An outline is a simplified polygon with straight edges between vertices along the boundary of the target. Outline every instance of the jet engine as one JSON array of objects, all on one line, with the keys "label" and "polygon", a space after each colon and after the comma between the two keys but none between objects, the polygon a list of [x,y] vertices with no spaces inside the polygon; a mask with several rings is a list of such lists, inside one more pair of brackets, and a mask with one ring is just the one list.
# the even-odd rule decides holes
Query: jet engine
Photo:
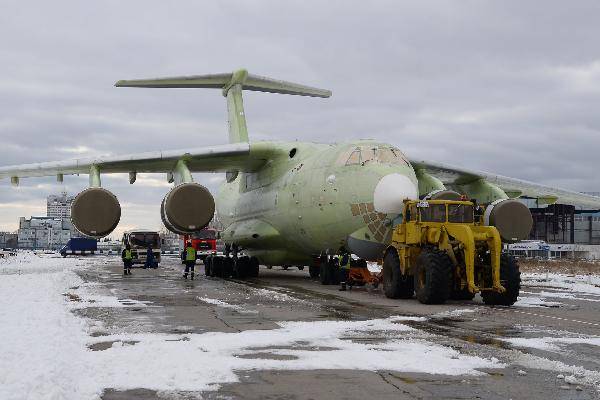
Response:
[{"label": "jet engine", "polygon": [[91,187],[79,193],[72,202],[71,209],[71,220],[76,229],[83,234],[92,237],[102,237],[108,235],[115,229],[119,222],[121,215],[121,208],[118,200],[114,194],[107,190],[100,187]]},{"label": "jet engine", "polygon": [[486,207],[484,214],[484,225],[495,226],[499,232],[501,239],[505,242],[514,242],[528,238],[533,224],[533,219],[529,208],[524,204],[516,200],[506,199],[501,199],[493,202]]},{"label": "jet engine", "polygon": [[442,189],[438,190],[435,190],[423,196],[423,200],[448,200],[457,201],[461,200],[461,195],[455,191],[449,190]]},{"label": "jet engine", "polygon": [[161,217],[164,224],[171,232],[182,234],[186,234],[201,230],[212,220],[215,210],[215,203],[213,197],[206,187],[196,183],[183,183],[173,188],[164,198],[161,205]]}]

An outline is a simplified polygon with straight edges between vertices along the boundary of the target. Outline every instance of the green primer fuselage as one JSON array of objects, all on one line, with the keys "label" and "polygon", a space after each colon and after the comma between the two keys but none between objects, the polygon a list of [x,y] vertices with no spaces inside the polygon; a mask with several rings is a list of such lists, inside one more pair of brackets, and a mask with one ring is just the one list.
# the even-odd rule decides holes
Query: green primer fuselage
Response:
[{"label": "green primer fuselage", "polygon": [[[399,214],[392,215],[376,212],[373,207],[375,187],[383,176],[394,174],[405,175],[416,187],[418,184],[414,170],[399,150],[388,144],[371,141],[358,141],[334,145],[296,142],[284,143],[261,142],[251,143],[251,153],[263,152],[269,156],[263,167],[255,172],[240,173],[236,179],[221,186],[216,199],[218,216],[226,227],[221,236],[226,243],[239,245],[247,253],[258,257],[261,263],[269,265],[312,265],[314,257],[324,253],[335,254],[343,246],[347,246],[348,238],[352,235],[363,241],[379,246],[390,240],[392,220]],[[399,157],[371,157],[372,152],[389,152]],[[358,158],[356,151],[361,149],[363,154]]]}]

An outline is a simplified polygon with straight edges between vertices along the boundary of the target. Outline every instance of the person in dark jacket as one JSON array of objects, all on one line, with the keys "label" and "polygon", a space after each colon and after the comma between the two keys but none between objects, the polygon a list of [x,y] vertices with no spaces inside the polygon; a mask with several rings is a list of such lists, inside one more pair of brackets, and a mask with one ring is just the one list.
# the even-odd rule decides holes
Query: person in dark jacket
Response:
[{"label": "person in dark jacket", "polygon": [[123,275],[131,275],[131,271],[130,270],[132,266],[133,262],[133,254],[131,250],[131,248],[129,244],[127,244],[121,255],[124,267]]},{"label": "person in dark jacket", "polygon": [[155,267],[154,256],[153,251],[151,245],[149,244],[147,248],[146,256],[146,260],[144,265],[144,269],[149,268],[157,268]]},{"label": "person in dark jacket", "polygon": [[194,272],[196,260],[196,249],[192,245],[191,241],[188,241],[185,248],[182,253],[182,259],[185,264],[185,271],[183,275],[184,279],[187,279],[189,273],[191,270],[191,280],[194,280]]}]

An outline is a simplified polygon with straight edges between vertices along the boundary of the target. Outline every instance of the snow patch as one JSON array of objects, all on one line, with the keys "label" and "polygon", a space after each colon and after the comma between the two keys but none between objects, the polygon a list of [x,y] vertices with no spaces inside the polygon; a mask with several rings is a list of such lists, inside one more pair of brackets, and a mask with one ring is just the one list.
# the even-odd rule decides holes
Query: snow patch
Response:
[{"label": "snow patch", "polygon": [[252,310],[248,310],[243,307],[239,305],[236,305],[230,304],[221,300],[208,298],[206,297],[197,297],[199,300],[208,304],[215,305],[220,307],[234,310],[241,313],[246,313],[257,314],[258,312],[259,311]]},{"label": "snow patch", "polygon": [[521,274],[522,284],[532,287],[541,287],[567,289],[567,291],[574,292],[582,294],[600,296],[600,276],[596,275],[569,275],[550,273],[525,273]]},{"label": "snow patch", "polygon": [[562,346],[561,345],[583,344],[587,344],[595,346],[600,346],[600,337],[591,337],[552,337],[530,338],[500,338],[500,340],[513,344],[514,346],[532,348],[540,350],[553,351],[560,351]]},{"label": "snow patch", "polygon": [[434,314],[432,317],[435,318],[445,318],[456,317],[460,316],[464,314],[473,313],[477,310],[474,309],[455,309]]},{"label": "snow patch", "polygon": [[551,301],[548,301],[540,297],[525,297],[519,296],[518,300],[514,304],[514,306],[519,307],[529,308],[544,307],[559,307],[563,305],[563,303]]},{"label": "snow patch", "polygon": [[[276,330],[252,330],[235,333],[212,332],[199,334],[116,334],[92,338],[90,334],[102,325],[78,317],[70,311],[79,307],[78,301],[71,301],[63,294],[77,289],[83,303],[87,301],[86,292],[92,285],[85,285],[75,272],[89,264],[77,259],[47,258],[21,254],[10,262],[1,264],[5,274],[0,281],[0,292],[11,301],[10,307],[0,307],[0,398],[9,400],[26,398],[39,399],[99,399],[105,387],[120,390],[143,388],[169,392],[211,390],[224,383],[237,382],[239,371],[263,370],[350,369],[432,373],[449,375],[482,374],[478,369],[505,367],[497,360],[462,354],[456,350],[426,340],[427,335],[402,323],[414,317],[398,317],[360,321],[281,322]],[[91,344],[110,341],[119,343],[103,350],[93,351],[87,347]],[[288,355],[271,359],[268,354]],[[221,306],[219,300],[207,299]],[[104,302],[115,304],[113,299]]]}]

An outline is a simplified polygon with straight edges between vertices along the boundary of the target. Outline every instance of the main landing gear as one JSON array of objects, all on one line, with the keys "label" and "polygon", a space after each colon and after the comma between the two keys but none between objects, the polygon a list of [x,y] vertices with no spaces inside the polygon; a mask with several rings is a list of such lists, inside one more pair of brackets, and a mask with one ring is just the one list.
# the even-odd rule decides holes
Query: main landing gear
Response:
[{"label": "main landing gear", "polygon": [[237,247],[233,245],[233,251],[230,256],[231,249],[228,245],[224,256],[210,255],[206,257],[204,261],[205,271],[205,275],[213,277],[241,279],[252,278],[258,277],[259,273],[259,261],[256,257],[240,256],[238,254]]}]

